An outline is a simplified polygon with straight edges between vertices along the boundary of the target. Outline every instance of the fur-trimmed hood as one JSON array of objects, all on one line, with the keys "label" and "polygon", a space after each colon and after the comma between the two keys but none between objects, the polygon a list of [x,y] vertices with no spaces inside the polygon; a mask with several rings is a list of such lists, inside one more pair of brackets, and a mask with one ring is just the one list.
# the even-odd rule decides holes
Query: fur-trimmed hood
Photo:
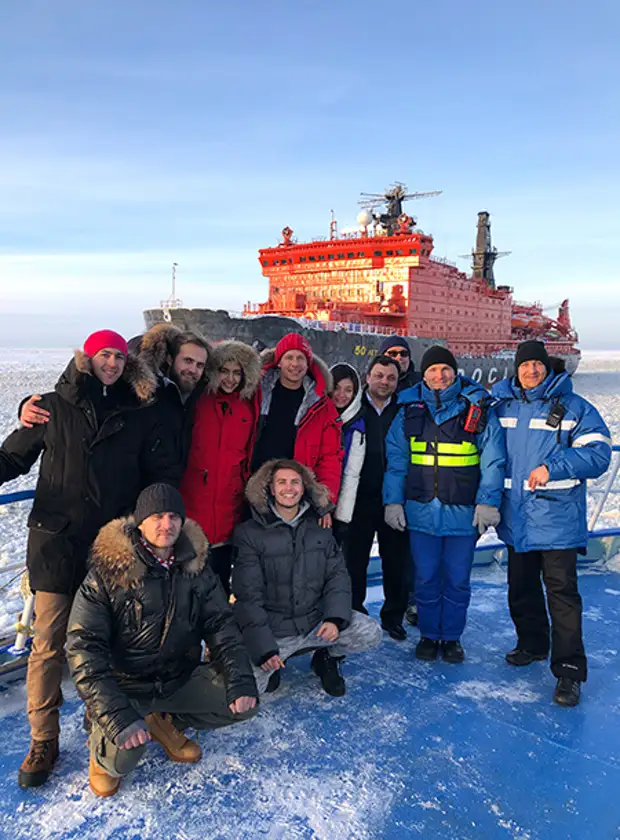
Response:
[{"label": "fur-trimmed hood", "polygon": [[243,372],[243,385],[239,393],[240,399],[249,400],[254,396],[260,383],[261,373],[261,360],[257,352],[249,345],[239,341],[230,340],[219,342],[213,345],[210,357],[212,361],[210,365],[210,372],[207,391],[213,393],[217,391],[217,371],[224,364],[232,361],[239,365]]},{"label": "fur-trimmed hood", "polygon": [[[124,590],[137,586],[147,573],[147,565],[138,554],[139,534],[133,517],[114,519],[101,529],[91,548],[90,565],[109,587],[119,587]],[[205,568],[208,551],[208,542],[200,526],[191,519],[186,519],[175,547],[176,562],[182,566],[182,574],[188,577],[197,577]]]},{"label": "fur-trimmed hood", "polygon": [[[330,399],[328,395],[333,387],[332,377],[326,364],[319,358],[314,355],[312,364],[308,367],[308,373],[304,378],[303,383],[304,395],[295,419],[295,425],[299,426],[304,417],[315,405],[324,403]],[[275,362],[275,348],[264,350],[261,354],[261,359],[263,363],[262,384],[261,415],[265,416],[269,413],[274,388],[280,377],[280,371]]]},{"label": "fur-trimmed hood", "polygon": [[[265,463],[249,480],[246,487],[246,498],[254,510],[262,516],[268,515],[270,511],[270,492],[269,488],[273,475],[275,465],[283,459],[273,459]],[[331,503],[328,488],[317,481],[312,470],[300,464],[303,484],[305,489],[305,497],[320,516],[334,507]]]},{"label": "fur-trimmed hood", "polygon": [[[124,382],[140,403],[148,403],[153,399],[157,388],[157,381],[155,376],[141,360],[131,355],[128,355],[120,381]],[[79,375],[94,377],[92,369],[91,359],[83,350],[75,350],[74,358],[60,378],[57,387],[59,391],[67,390],[71,391],[80,389]],[[72,371],[73,366],[76,376]]]},{"label": "fur-trimmed hood", "polygon": [[340,418],[343,426],[356,418],[361,411],[363,392],[361,379],[357,370],[351,365],[347,363],[339,363],[330,367],[330,374],[335,367],[347,367],[347,378],[349,378],[357,385],[355,395],[350,404],[340,414]]},{"label": "fur-trimmed hood", "polygon": [[[175,340],[184,333],[180,329],[170,324],[161,323],[155,325],[144,334],[136,344],[138,358],[143,361],[156,377],[167,376],[169,372],[169,358],[173,356]],[[201,380],[207,381],[211,367],[212,347],[205,337],[201,335],[201,339],[209,345],[207,364]]]}]

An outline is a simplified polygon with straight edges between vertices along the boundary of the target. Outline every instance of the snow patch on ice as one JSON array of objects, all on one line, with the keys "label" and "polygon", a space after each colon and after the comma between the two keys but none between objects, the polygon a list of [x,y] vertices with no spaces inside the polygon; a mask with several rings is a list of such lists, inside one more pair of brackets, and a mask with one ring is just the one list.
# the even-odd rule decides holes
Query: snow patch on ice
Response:
[{"label": "snow patch on ice", "polygon": [[613,589],[609,588],[604,589],[605,593],[613,595],[618,596],[620,595],[620,591],[618,590]]},{"label": "snow patch on ice", "polygon": [[509,683],[500,683],[478,680],[459,682],[453,687],[453,692],[456,696],[480,702],[490,700],[501,700],[511,704],[518,703],[533,703],[538,701],[542,695],[533,691],[524,680],[519,680]]}]

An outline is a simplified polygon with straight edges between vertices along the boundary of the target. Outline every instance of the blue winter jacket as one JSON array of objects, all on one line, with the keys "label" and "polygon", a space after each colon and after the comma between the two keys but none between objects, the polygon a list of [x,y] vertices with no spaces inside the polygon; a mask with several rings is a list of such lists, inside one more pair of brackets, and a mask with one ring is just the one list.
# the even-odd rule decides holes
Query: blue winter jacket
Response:
[{"label": "blue winter jacket", "polygon": [[[597,410],[586,400],[573,392],[572,382],[567,373],[551,373],[538,387],[523,392],[515,378],[502,380],[494,386],[492,392],[497,401],[496,410],[506,433],[507,463],[504,497],[501,510],[502,520],[498,530],[500,538],[520,552],[549,549],[580,548],[587,546],[587,528],[586,479],[599,477],[609,466],[611,455],[611,439],[609,430]],[[549,480],[545,486],[530,492],[527,483],[531,471],[543,464],[549,469]],[[559,430],[546,422],[556,401],[565,409]]]},{"label": "blue winter jacket", "polygon": [[[474,506],[443,504],[437,497],[426,503],[406,499],[405,490],[410,458],[410,444],[404,433],[404,411],[400,410],[394,419],[386,439],[386,450],[388,465],[383,484],[383,504],[397,503],[405,506],[406,519],[409,529],[439,536],[470,536],[476,532],[472,524]],[[476,443],[480,456],[481,479],[476,498],[476,504],[486,504],[499,508],[501,501],[506,457],[504,436],[494,411],[488,410],[486,427],[477,437]],[[439,393],[440,405],[436,401],[435,393],[422,382],[400,393],[398,397],[398,403],[404,405],[415,402],[425,402],[435,422],[439,425],[462,413],[466,405],[464,398],[471,403],[478,404],[489,397],[488,392],[482,386],[463,376],[458,376],[453,384]]]}]

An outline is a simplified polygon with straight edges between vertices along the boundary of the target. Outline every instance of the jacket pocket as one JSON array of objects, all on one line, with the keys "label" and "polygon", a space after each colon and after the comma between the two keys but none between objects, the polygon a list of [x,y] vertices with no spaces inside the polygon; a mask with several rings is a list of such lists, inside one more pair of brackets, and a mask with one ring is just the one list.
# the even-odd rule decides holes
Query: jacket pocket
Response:
[{"label": "jacket pocket", "polygon": [[52,513],[36,507],[36,503],[28,518],[27,524],[30,529],[53,535],[59,534],[66,529],[70,520],[65,514]]}]

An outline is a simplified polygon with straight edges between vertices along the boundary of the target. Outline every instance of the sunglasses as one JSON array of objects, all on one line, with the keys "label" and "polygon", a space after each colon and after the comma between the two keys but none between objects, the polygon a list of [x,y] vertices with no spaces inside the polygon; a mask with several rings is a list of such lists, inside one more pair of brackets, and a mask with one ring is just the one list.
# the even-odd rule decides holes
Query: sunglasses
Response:
[{"label": "sunglasses", "polygon": [[387,355],[393,358],[400,357],[409,357],[410,355],[409,351],[402,349],[404,350],[391,350],[387,351]]}]

